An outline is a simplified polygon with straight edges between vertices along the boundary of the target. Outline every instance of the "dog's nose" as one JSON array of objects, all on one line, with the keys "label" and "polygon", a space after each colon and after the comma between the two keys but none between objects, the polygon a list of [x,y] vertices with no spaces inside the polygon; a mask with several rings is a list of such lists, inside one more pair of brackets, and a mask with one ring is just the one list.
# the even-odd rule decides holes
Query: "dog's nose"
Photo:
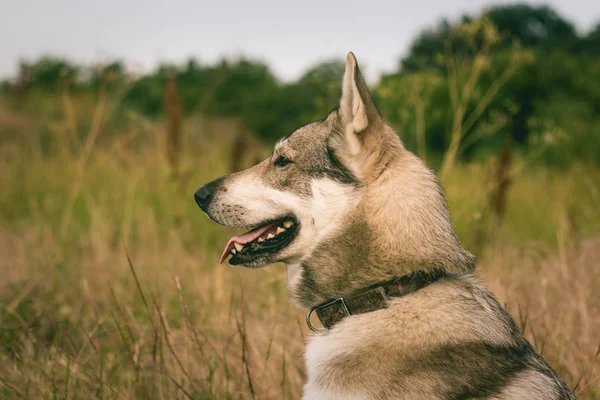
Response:
[{"label": "dog's nose", "polygon": [[212,199],[214,192],[214,185],[206,184],[195,191],[194,196],[195,200],[198,205],[202,210],[206,211],[205,209],[210,203]]},{"label": "dog's nose", "polygon": [[222,184],[226,177],[222,177],[217,179],[202,186],[195,191],[194,196],[196,202],[201,209],[205,212],[207,212],[207,209],[211,202],[214,198],[217,192],[227,190],[222,187]]}]

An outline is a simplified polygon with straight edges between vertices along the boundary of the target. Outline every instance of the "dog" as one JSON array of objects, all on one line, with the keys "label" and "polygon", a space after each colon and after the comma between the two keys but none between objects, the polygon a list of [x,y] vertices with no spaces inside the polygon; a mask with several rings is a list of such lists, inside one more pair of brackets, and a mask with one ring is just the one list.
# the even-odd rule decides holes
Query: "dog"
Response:
[{"label": "dog", "polygon": [[[315,332],[307,345],[305,357],[308,377],[303,396],[304,400],[372,399],[575,399],[563,381],[525,339],[509,315],[475,275],[473,256],[463,248],[453,228],[442,191],[435,174],[416,156],[407,150],[394,130],[386,124],[374,104],[353,53],[347,55],[340,105],[323,119],[306,125],[279,141],[269,157],[252,168],[220,178],[201,187],[194,193],[195,201],[211,220],[227,227],[250,231],[229,240],[221,257],[221,263],[230,255],[229,264],[257,268],[276,262],[286,263],[289,296],[298,306],[310,309],[307,322]],[[323,325],[322,329],[314,328],[310,315],[315,313]]]}]

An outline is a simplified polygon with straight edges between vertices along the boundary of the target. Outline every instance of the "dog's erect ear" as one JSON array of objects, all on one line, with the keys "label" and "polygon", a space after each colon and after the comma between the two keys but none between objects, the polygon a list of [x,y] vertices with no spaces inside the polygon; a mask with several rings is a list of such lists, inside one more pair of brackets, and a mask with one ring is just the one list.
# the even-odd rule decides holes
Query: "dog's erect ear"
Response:
[{"label": "dog's erect ear", "polygon": [[374,105],[363,77],[360,71],[354,54],[350,52],[347,57],[346,66],[343,80],[342,97],[340,103],[340,112],[344,126],[352,129],[355,133],[359,133],[367,129],[370,124],[375,123],[380,119],[380,115]]},{"label": "dog's erect ear", "polygon": [[365,154],[364,149],[365,134],[372,128],[377,129],[382,122],[381,117],[375,107],[365,82],[358,67],[356,59],[353,53],[348,53],[343,81],[342,96],[338,113],[340,126],[330,137],[328,145],[333,149],[341,160],[358,178],[362,178],[362,166]]}]

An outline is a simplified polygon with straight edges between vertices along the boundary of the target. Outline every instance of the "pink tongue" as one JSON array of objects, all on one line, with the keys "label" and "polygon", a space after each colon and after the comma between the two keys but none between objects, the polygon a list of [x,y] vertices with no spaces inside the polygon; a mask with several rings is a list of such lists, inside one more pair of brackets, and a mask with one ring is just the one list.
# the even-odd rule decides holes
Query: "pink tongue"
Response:
[{"label": "pink tongue", "polygon": [[240,236],[235,236],[229,239],[224,251],[221,256],[220,261],[221,264],[225,260],[234,244],[235,243],[242,244],[246,244],[251,242],[255,240],[261,236],[265,232],[271,228],[278,225],[278,221],[272,223],[255,229],[251,231]]}]

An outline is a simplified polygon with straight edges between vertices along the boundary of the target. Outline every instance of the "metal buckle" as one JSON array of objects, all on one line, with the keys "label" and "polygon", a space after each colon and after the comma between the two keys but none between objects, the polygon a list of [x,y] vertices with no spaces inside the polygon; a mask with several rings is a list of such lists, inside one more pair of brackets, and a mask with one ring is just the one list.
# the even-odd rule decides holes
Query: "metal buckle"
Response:
[{"label": "metal buckle", "polygon": [[334,300],[321,304],[311,308],[307,314],[306,319],[307,324],[311,331],[317,333],[322,332],[328,329],[318,329],[314,327],[311,323],[310,319],[313,312],[320,308],[322,309],[330,306],[334,304],[339,303],[343,312],[347,316],[351,315],[350,314],[346,304],[343,298],[339,298]]}]

